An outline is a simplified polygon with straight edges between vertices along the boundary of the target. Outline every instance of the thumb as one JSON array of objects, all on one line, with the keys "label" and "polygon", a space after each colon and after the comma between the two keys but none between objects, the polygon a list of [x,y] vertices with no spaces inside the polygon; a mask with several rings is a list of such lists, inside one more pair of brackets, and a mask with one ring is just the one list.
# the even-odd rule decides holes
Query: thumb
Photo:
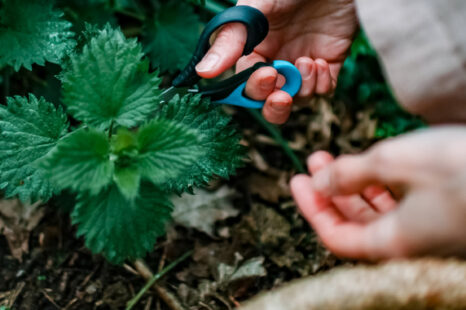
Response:
[{"label": "thumb", "polygon": [[209,79],[219,75],[234,65],[241,56],[247,39],[247,31],[245,26],[239,23],[232,23],[224,26],[218,34],[214,43],[208,52],[196,67],[196,70],[199,76]]}]

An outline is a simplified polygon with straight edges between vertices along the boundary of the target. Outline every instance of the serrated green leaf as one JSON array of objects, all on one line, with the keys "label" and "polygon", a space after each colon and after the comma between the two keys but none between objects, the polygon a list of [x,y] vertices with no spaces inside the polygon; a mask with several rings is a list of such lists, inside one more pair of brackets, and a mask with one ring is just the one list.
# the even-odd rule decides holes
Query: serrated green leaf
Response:
[{"label": "serrated green leaf", "polygon": [[138,135],[138,149],[139,153],[138,160],[138,164],[144,176],[157,185],[162,185],[168,180],[183,177],[183,173],[195,162],[196,162],[204,155],[205,151],[199,145],[201,138],[196,131],[188,127],[178,124],[172,120],[160,119],[152,121],[140,128]]},{"label": "serrated green leaf", "polygon": [[139,197],[132,201],[125,199],[116,186],[112,186],[95,196],[82,194],[78,197],[78,201],[72,216],[73,223],[78,225],[77,236],[84,236],[86,245],[93,253],[102,253],[111,263],[120,264],[126,259],[140,258],[153,248],[156,238],[164,234],[165,222],[170,219],[170,214],[172,210],[172,206],[166,195],[152,185],[142,184]]},{"label": "serrated green leaf", "polygon": [[107,137],[104,133],[94,129],[83,128],[76,131],[60,140],[52,151],[41,161],[41,165],[47,172],[49,178],[61,189],[71,188],[74,191],[90,191],[91,194],[96,194],[112,182],[114,168],[114,164],[110,159],[110,145]]},{"label": "serrated green leaf", "polygon": [[161,80],[156,73],[148,74],[148,62],[142,59],[143,55],[141,46],[137,43],[136,39],[126,39],[120,29],[113,29],[108,25],[93,37],[89,41],[78,54],[72,55],[69,63],[61,76],[63,84],[63,100],[69,111],[76,119],[100,129],[107,129],[112,122],[125,127],[133,127],[142,122],[155,109],[160,91],[158,87]]},{"label": "serrated green leaf", "polygon": [[145,46],[145,52],[149,54],[153,67],[160,68],[161,71],[167,71],[171,73],[183,68],[188,62],[192,55],[196,46],[202,25],[198,16],[190,5],[184,2],[172,0],[161,5],[154,18],[148,21],[144,28],[143,37],[143,42]]},{"label": "serrated green leaf", "polygon": [[48,200],[55,190],[45,176],[45,171],[35,166],[35,162],[49,152],[55,145],[60,137],[66,133],[68,126],[67,117],[60,108],[56,108],[50,103],[41,98],[39,100],[34,96],[30,94],[29,99],[19,96],[7,99],[7,106],[0,106],[0,188],[4,190],[6,197],[18,196],[23,201]]},{"label": "serrated green leaf", "polygon": [[236,130],[230,125],[230,118],[223,113],[206,99],[202,99],[198,96],[187,96],[182,97],[176,96],[168,103],[164,105],[150,124],[142,128],[139,134],[139,151],[142,159],[141,170],[145,177],[160,185],[165,189],[179,193],[186,191],[192,191],[192,187],[205,185],[215,175],[226,178],[234,172],[236,168],[242,165],[242,158],[244,154],[244,149],[239,143],[240,137]]},{"label": "serrated green leaf", "polygon": [[30,71],[34,63],[41,65],[46,61],[54,63],[59,63],[64,55],[75,46],[75,41],[72,39],[74,35],[70,30],[71,24],[62,18],[63,12],[53,8],[53,1],[45,0],[6,0],[0,10],[0,42],[2,42],[0,49],[0,67],[7,65],[12,65],[17,72],[22,65]]},{"label": "serrated green leaf", "polygon": [[140,183],[141,177],[141,173],[138,167],[133,167],[129,166],[131,167],[127,167],[117,168],[115,171],[114,180],[120,191],[128,200],[132,200],[136,198],[139,192]]}]

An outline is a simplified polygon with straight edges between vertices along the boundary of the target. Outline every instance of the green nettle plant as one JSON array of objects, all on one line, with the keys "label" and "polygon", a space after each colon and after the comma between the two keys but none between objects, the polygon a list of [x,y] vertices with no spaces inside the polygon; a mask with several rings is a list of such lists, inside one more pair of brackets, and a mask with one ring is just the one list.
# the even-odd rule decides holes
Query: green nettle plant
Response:
[{"label": "green nettle plant", "polygon": [[[172,210],[169,196],[173,193],[193,192],[193,188],[205,185],[213,176],[228,177],[242,163],[243,149],[239,144],[240,136],[230,124],[230,118],[206,99],[195,96],[176,96],[167,103],[161,103],[160,79],[158,72],[150,73],[149,64],[137,39],[127,39],[119,28],[107,25],[99,29],[89,28],[77,45],[70,30],[71,24],[64,20],[61,12],[53,8],[49,1],[32,0],[4,1],[0,11],[0,40],[5,46],[0,49],[0,67],[11,66],[17,70],[21,67],[30,69],[32,64],[42,64],[47,61],[61,64],[62,103],[55,105],[30,93],[27,97],[16,96],[7,98],[7,106],[0,106],[0,187],[7,198],[17,197],[26,202],[47,201],[54,195],[66,190],[76,195],[76,204],[71,214],[72,222],[77,225],[77,235],[84,237],[86,245],[92,252],[103,254],[110,262],[118,264],[125,260],[139,258],[152,249],[157,238],[164,234],[164,228]],[[152,54],[157,47],[153,45],[149,49]]]}]

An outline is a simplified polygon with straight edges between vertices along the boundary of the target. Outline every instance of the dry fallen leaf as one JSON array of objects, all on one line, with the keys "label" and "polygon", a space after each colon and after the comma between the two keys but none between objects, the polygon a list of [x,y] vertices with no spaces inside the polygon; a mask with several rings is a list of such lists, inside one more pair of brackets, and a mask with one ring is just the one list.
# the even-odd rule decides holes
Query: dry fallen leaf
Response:
[{"label": "dry fallen leaf", "polygon": [[328,149],[331,143],[334,138],[332,130],[333,126],[340,126],[340,121],[336,114],[334,113],[330,99],[325,98],[321,97],[317,98],[311,102],[311,106],[313,110],[313,115],[311,120],[308,125],[307,136],[309,143],[312,147],[313,150]]},{"label": "dry fallen leaf", "polygon": [[264,257],[258,257],[247,260],[240,264],[235,264],[238,266],[231,266],[223,263],[219,263],[216,276],[217,284],[220,286],[228,286],[232,282],[245,279],[266,276],[268,271],[263,267]]},{"label": "dry fallen leaf", "polygon": [[31,205],[29,204],[24,204],[16,198],[12,200],[4,200],[0,201],[0,234],[3,234],[7,240],[12,256],[21,261],[23,254],[28,253],[29,249],[28,242],[30,233],[38,224],[44,216],[44,208],[40,207],[40,202]]},{"label": "dry fallen leaf", "polygon": [[273,247],[281,245],[283,241],[289,238],[290,234],[291,226],[287,219],[278,213],[273,209],[260,204],[254,203],[250,212],[243,217],[242,221],[235,226],[233,237],[236,243],[241,244],[251,244],[262,247],[263,245]]},{"label": "dry fallen leaf", "polygon": [[210,192],[203,190],[198,190],[196,195],[184,195],[181,197],[174,197],[172,200],[175,207],[173,214],[174,222],[189,228],[194,228],[213,236],[215,223],[218,221],[237,216],[239,211],[233,207],[232,200],[236,194],[235,190],[226,186],[224,186],[214,192]]},{"label": "dry fallen leaf", "polygon": [[278,203],[280,198],[287,198],[291,197],[288,182],[289,177],[287,172],[281,172],[279,177],[268,176],[264,176],[260,174],[253,173],[249,176],[247,180],[248,188],[252,194],[256,194],[260,196],[263,200],[273,203]]}]

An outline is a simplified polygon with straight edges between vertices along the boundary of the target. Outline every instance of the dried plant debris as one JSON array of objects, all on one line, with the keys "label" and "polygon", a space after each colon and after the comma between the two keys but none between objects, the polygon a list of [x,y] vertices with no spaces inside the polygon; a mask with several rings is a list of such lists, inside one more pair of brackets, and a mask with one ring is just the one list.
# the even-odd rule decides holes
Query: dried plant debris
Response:
[{"label": "dried plant debris", "polygon": [[289,174],[283,171],[277,176],[267,176],[256,173],[252,173],[247,179],[248,188],[252,194],[256,194],[262,199],[268,202],[277,204],[282,198],[290,198],[291,196],[289,186],[288,184],[289,180]]},{"label": "dried plant debris", "polygon": [[231,309],[236,302],[235,298],[240,297],[248,293],[250,287],[254,284],[257,279],[267,275],[267,271],[263,265],[264,261],[264,257],[257,257],[244,260],[239,253],[235,253],[235,262],[231,265],[223,263],[218,264],[214,272],[214,280],[201,280],[196,288],[192,288],[185,284],[181,284],[178,290],[178,294],[183,302],[192,309],[199,309],[204,305],[209,305],[209,308],[216,309],[225,309],[225,307]]},{"label": "dried plant debris", "polygon": [[194,228],[211,236],[215,236],[215,225],[217,221],[224,220],[228,218],[238,216],[239,210],[234,208],[232,199],[238,195],[235,190],[226,186],[223,186],[214,192],[210,192],[205,190],[197,190],[195,196],[186,194],[180,197],[175,197],[171,200],[175,207],[173,215],[173,219],[176,224],[182,225],[188,228]]},{"label": "dried plant debris", "polygon": [[38,224],[44,216],[44,209],[40,206],[40,202],[30,205],[32,204],[23,203],[17,199],[10,200],[4,200],[0,201],[0,235],[3,234],[7,240],[12,256],[21,262],[23,255],[29,252],[29,237],[31,232]]}]

